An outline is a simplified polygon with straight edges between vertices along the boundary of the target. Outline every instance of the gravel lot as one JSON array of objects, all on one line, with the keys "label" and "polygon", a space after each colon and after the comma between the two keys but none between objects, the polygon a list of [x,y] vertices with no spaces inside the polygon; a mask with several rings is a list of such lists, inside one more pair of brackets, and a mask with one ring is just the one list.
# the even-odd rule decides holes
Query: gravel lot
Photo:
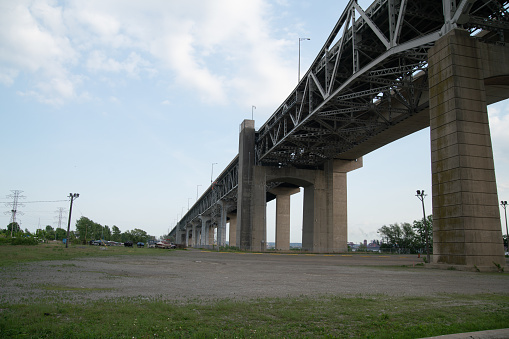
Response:
[{"label": "gravel lot", "polygon": [[0,302],[14,303],[41,300],[52,302],[70,301],[74,302],[97,299],[134,297],[184,301],[191,300],[212,300],[220,298],[239,299],[330,294],[349,295],[383,294],[391,296],[426,296],[444,293],[474,294],[481,293],[509,293],[509,273],[485,273],[432,269],[412,265],[423,262],[414,255],[391,256],[383,255],[353,255],[257,254],[210,252],[190,249],[186,251],[173,251],[164,255],[144,256],[126,256],[38,262],[0,269]]}]

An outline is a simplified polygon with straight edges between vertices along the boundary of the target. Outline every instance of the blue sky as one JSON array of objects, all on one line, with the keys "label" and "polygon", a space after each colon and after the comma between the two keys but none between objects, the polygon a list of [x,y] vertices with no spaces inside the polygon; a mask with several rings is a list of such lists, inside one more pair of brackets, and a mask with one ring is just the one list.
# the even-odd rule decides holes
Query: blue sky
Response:
[{"label": "blue sky", "polygon": [[[250,119],[253,104],[256,127],[261,126],[297,84],[298,37],[311,38],[301,44],[301,74],[305,73],[339,18],[347,1],[272,1],[256,0],[176,1],[154,0],[145,1],[113,0],[106,1],[0,0],[0,98],[2,161],[0,168],[0,202],[7,202],[12,190],[22,190],[26,203],[18,217],[23,227],[33,231],[40,226],[57,225],[56,210],[60,207],[68,208],[67,195],[71,192],[80,194],[73,208],[73,222],[82,215],[104,225],[116,225],[123,231],[140,228],[155,236],[167,233],[181,216],[210,183],[212,162],[215,176],[237,155],[239,126],[243,119]],[[423,216],[421,206],[415,195],[416,188],[431,192],[429,133],[426,129],[365,156],[364,167],[348,174],[348,196],[349,242],[377,238],[376,230],[385,224],[412,221]],[[489,107],[499,198],[507,200],[509,196],[509,133],[509,101]],[[301,242],[302,196],[296,194],[292,199],[292,242]],[[274,241],[274,203],[268,203],[268,241]],[[11,215],[0,213],[0,227],[5,228]],[[426,199],[426,211],[431,213],[431,194]],[[34,204],[30,201],[60,201]],[[365,9],[368,1],[360,1]]]}]

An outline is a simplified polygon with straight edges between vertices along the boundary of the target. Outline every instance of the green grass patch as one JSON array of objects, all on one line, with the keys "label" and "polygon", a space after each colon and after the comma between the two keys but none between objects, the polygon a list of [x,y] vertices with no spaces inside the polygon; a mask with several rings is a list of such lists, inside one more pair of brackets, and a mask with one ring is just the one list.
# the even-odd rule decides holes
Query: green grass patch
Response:
[{"label": "green grass patch", "polygon": [[167,250],[151,248],[132,248],[116,246],[109,247],[99,246],[77,245],[70,245],[67,249],[62,243],[56,244],[40,244],[36,246],[16,246],[8,245],[0,246],[0,267],[14,265],[27,262],[53,260],[66,260],[87,257],[102,257],[124,255],[146,256],[155,255],[170,255],[175,250]]},{"label": "green grass patch", "polygon": [[265,299],[245,301],[219,300],[207,302],[192,301],[185,303],[177,303],[154,300],[133,299],[125,300],[106,300],[74,304],[68,303],[52,303],[8,304],[0,305],[0,337],[44,338],[89,338],[93,337],[110,338],[151,338],[160,337],[183,338],[331,338],[351,337],[368,338],[412,338],[501,328],[505,328],[509,322],[509,295],[443,295],[432,297],[390,297],[382,295],[346,297],[335,296]]}]

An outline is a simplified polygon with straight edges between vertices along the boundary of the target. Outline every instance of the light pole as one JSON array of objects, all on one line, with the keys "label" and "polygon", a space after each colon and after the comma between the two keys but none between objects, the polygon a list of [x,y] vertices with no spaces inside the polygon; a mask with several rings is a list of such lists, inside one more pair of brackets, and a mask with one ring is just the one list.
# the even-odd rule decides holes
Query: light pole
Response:
[{"label": "light pole", "polygon": [[190,204],[189,203],[191,198],[188,198],[188,212],[190,208]]},{"label": "light pole", "polygon": [[256,106],[252,105],[252,120],[254,120],[254,109],[256,109]]},{"label": "light pole", "polygon": [[418,190],[416,191],[416,195],[422,203],[423,213],[423,220],[425,227],[425,246],[427,258],[427,263],[430,263],[429,243],[428,230],[428,224],[426,218],[424,202],[424,198],[427,194],[424,194],[424,190]]},{"label": "light pole", "polygon": [[298,82],[300,82],[300,55],[301,47],[300,49],[301,41],[308,40],[310,40],[310,38],[299,38],[299,46],[298,63]]},{"label": "light pole", "polygon": [[70,207],[68,223],[67,235],[66,244],[66,248],[68,248],[69,239],[70,235],[70,226],[72,210],[73,202],[75,198],[76,200],[79,196],[79,194],[77,193],[70,193],[68,197],[71,198],[70,203]]},{"label": "light pole", "polygon": [[215,164],[218,164],[216,163],[212,163],[211,179],[211,185],[213,182],[213,169]]},{"label": "light pole", "polygon": [[509,234],[508,229],[507,214],[506,209],[507,205],[507,201],[501,201],[501,205],[504,209],[505,216],[506,230],[506,239],[508,243],[508,245],[506,249],[506,252],[509,248]]},{"label": "light pole", "polygon": [[198,188],[203,185],[197,185],[197,188],[196,193],[197,191],[196,196],[196,202],[198,199]]}]

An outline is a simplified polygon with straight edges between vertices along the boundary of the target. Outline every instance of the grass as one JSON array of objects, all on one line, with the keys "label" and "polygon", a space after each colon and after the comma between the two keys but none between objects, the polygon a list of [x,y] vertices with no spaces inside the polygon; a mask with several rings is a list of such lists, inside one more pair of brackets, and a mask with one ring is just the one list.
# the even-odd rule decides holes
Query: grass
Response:
[{"label": "grass", "polygon": [[[244,301],[232,300],[207,300],[192,299],[185,302],[162,301],[155,298],[139,298],[106,299],[95,301],[81,301],[78,295],[102,289],[72,288],[56,285],[40,285],[34,286],[43,291],[35,299],[0,303],[0,338],[170,338],[364,338],[416,338],[500,328],[506,328],[509,323],[509,294],[437,295],[430,297],[394,297],[383,295],[331,295],[316,297],[301,297],[263,298]],[[65,249],[61,244],[47,245],[43,244],[36,246],[0,246],[1,266],[9,267],[24,262],[44,260],[61,260],[85,257],[127,255],[137,256],[154,255],[171,255],[172,251],[153,249],[115,247],[75,246]],[[78,297],[62,300],[61,295],[68,292],[76,293]],[[55,267],[74,267],[73,263],[58,262]]]},{"label": "grass", "polygon": [[200,302],[176,303],[153,300],[132,299],[126,300],[106,300],[76,304],[35,302],[28,304],[0,305],[0,336],[16,338],[149,338],[163,337],[180,338],[298,338],[308,337],[335,338],[347,337],[368,338],[415,338],[506,327],[509,322],[509,296],[483,295],[443,295],[432,297],[390,297],[382,295],[346,297],[335,296],[267,299],[244,301],[219,300],[211,302]]},{"label": "grass", "polygon": [[52,243],[48,244],[40,244],[35,246],[9,245],[4,245],[0,246],[0,267],[9,266],[27,262],[54,260],[66,260],[87,257],[100,257],[124,255],[144,256],[145,255],[167,255],[171,253],[171,250],[166,250],[151,248],[132,248],[116,246],[110,247],[82,245],[70,245],[68,249],[61,243]]}]

